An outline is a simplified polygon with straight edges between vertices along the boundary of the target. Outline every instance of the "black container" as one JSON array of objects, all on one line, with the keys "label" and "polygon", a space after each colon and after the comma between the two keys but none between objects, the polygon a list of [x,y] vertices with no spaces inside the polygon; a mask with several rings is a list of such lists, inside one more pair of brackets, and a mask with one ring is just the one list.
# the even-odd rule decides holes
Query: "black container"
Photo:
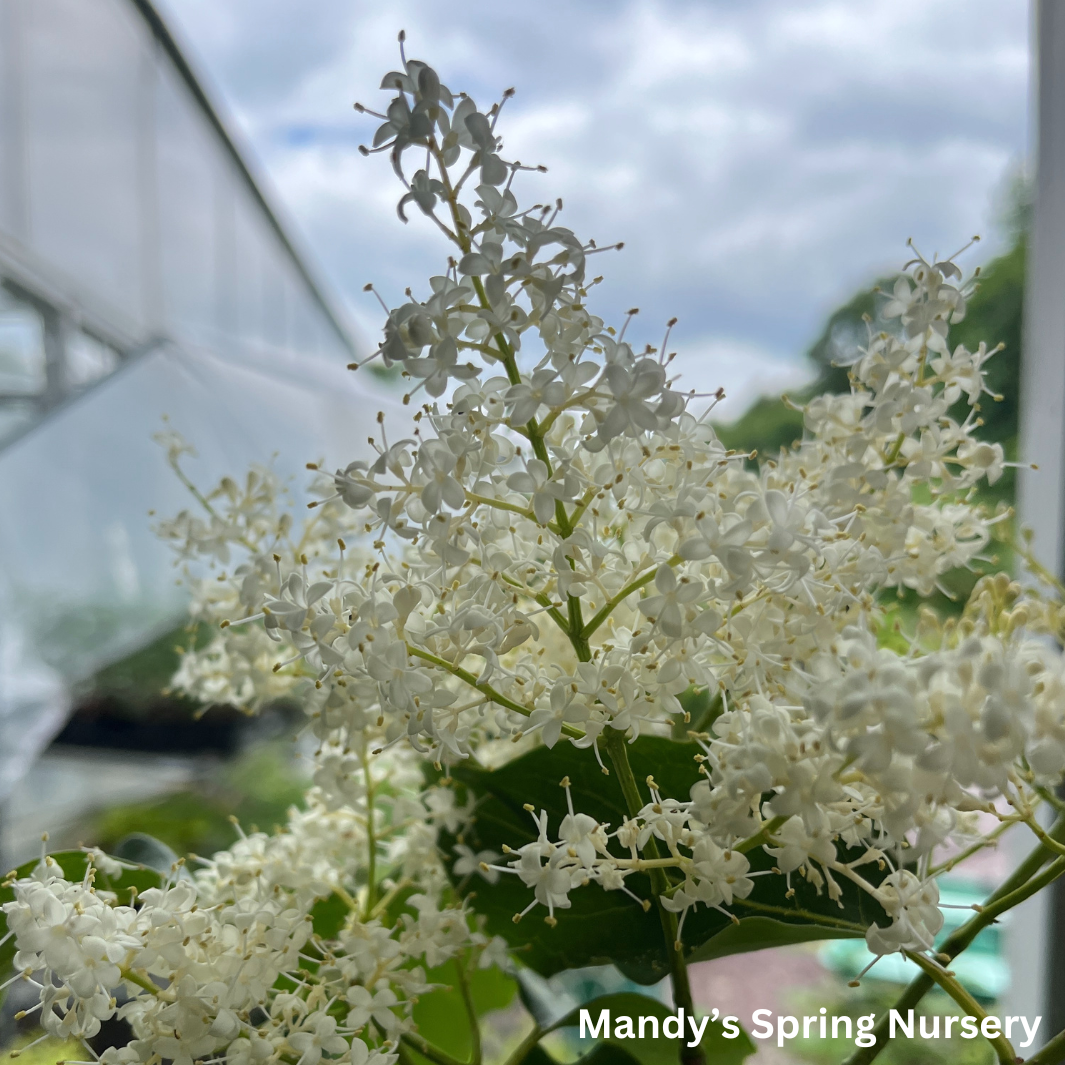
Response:
[{"label": "black container", "polygon": [[56,745],[156,753],[196,754],[205,753],[232,756],[240,749],[252,721],[248,716],[230,707],[217,707],[198,717],[191,715],[186,704],[178,700],[159,699],[142,711],[134,713],[117,699],[91,699],[80,705],[53,741]]}]

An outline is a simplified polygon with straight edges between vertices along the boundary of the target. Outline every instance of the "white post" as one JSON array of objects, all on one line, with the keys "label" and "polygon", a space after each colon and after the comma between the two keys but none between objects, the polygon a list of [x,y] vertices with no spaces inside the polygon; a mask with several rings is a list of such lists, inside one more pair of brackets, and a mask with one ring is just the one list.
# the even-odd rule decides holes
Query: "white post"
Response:
[{"label": "white post", "polygon": [[[1034,530],[1034,553],[1055,575],[1065,575],[1065,3],[1060,0],[1033,0],[1033,90],[1036,174],[1035,203],[1030,237],[1026,295],[1020,429],[1021,461],[1038,463],[1038,470],[1019,470],[1018,501],[1020,521]],[[1041,893],[1016,910],[1009,932],[1009,952],[1013,981],[1008,1001],[1008,1013],[1044,1016],[1040,1031],[1046,1037],[1065,1027],[1065,926],[1065,893],[1060,882],[1052,890]],[[1018,858],[1028,840],[1014,842]]]}]

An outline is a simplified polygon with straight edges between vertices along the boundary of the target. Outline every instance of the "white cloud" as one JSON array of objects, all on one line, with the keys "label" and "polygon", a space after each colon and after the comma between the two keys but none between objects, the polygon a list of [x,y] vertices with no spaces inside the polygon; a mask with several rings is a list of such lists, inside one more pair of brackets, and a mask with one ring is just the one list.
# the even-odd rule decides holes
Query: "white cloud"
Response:
[{"label": "white cloud", "polygon": [[[745,341],[710,336],[696,339],[687,345],[671,366],[677,377],[675,387],[680,391],[694,390],[701,394],[711,394],[720,388],[724,388],[725,398],[714,410],[714,420],[727,423],[736,420],[759,395],[776,395],[797,390],[811,381],[815,374],[812,364],[803,359],[785,358]],[[698,412],[706,406],[695,403],[692,408]]]}]

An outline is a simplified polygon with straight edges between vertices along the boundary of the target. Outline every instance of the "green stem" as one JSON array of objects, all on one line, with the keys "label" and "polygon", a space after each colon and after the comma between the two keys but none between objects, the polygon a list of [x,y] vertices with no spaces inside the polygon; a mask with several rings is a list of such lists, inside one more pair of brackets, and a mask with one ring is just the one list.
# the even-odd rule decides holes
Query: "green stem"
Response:
[{"label": "green stem", "polygon": [[[189,477],[184,472],[177,461],[170,461],[169,464],[179,480],[195,499],[212,518],[224,523],[224,519],[220,516],[207,498]],[[250,542],[246,535],[242,534],[235,540],[250,551],[255,552],[259,549],[256,545]]]},{"label": "green stem", "polygon": [[520,1065],[545,1034],[546,1034],[537,1024],[522,1040],[505,1061],[503,1065]]},{"label": "green stem", "polygon": [[1026,1060],[1025,1065],[1055,1065],[1065,1059],[1065,1031],[1061,1031],[1035,1054]]},{"label": "green stem", "polygon": [[674,857],[670,856],[651,859],[616,859],[615,863],[618,868],[640,871],[646,871],[652,869],[676,868],[681,869],[692,866],[691,860],[683,857]]},{"label": "green stem", "polygon": [[[430,149],[436,160],[455,228],[455,239],[463,253],[468,253],[472,247],[471,234],[464,228],[458,208],[458,195],[434,139],[430,143]],[[568,634],[580,661],[589,661],[591,656],[585,632],[580,599],[570,595],[568,604]],[[554,469],[545,441],[545,432],[534,416],[526,423],[525,431],[536,457],[544,464],[549,479]],[[516,385],[521,382],[521,375],[517,366],[515,350],[500,330],[493,337],[501,361],[511,384]],[[573,534],[574,526],[563,502],[555,499],[555,509],[557,532],[564,540]],[[481,278],[474,276],[471,280],[482,310],[491,311],[491,305]],[[558,621],[553,612],[549,611],[554,620]],[[567,626],[559,623],[564,632]]]},{"label": "green stem", "polygon": [[1034,789],[1037,794],[1055,810],[1059,813],[1065,813],[1065,802],[1060,798],[1051,790],[1044,787],[1036,786]]},{"label": "green stem", "polygon": [[[681,951],[677,950],[677,917],[658,903],[672,979],[676,1005],[694,1014],[689,978]],[[586,627],[583,619],[580,598],[568,596],[568,624],[564,626],[579,661],[586,662],[591,658],[589,637],[622,599],[643,584],[624,590],[603,608]],[[606,745],[619,776],[631,817],[643,806],[628,760],[624,739],[619,731],[607,728]],[[433,148],[455,225],[459,245],[465,253],[471,248],[470,237],[462,227],[457,205],[457,196],[434,143]],[[527,715],[530,711],[485,689],[489,686],[477,684],[475,678],[441,660],[410,647],[411,653],[442,666],[501,704]],[[509,381],[517,385],[521,380],[514,351],[501,330],[493,336]],[[544,464],[550,478],[552,467],[542,428],[533,416],[525,428],[534,453]],[[555,500],[557,528],[563,540],[573,533],[573,524],[561,500]],[[664,870],[657,868],[649,871],[656,900],[668,890],[669,883]],[[682,1047],[681,1058],[684,1065],[705,1065],[702,1049]],[[492,310],[480,277],[472,277],[472,283],[483,310]],[[659,857],[656,841],[652,837],[644,849],[652,860]],[[527,1049],[524,1043],[518,1048],[523,1057],[540,1036],[534,1031],[535,1038]],[[564,724],[563,731],[570,735],[577,731]],[[642,582],[647,583],[654,578],[654,570]],[[674,565],[680,561],[678,557],[668,563]]]},{"label": "green stem", "polygon": [[416,1033],[408,1032],[401,1036],[401,1044],[412,1048],[437,1065],[469,1065],[449,1055],[433,1045]]},{"label": "green stem", "polygon": [[360,907],[355,899],[342,885],[338,884],[333,889],[335,894],[342,899],[351,911],[357,914],[360,914]]},{"label": "green stem", "polygon": [[950,871],[956,866],[966,860],[974,854],[994,844],[1003,833],[1016,822],[1006,820],[980,840],[956,854],[949,859],[929,869],[926,875],[931,878]]},{"label": "green stem", "polygon": [[466,492],[466,499],[470,502],[496,509],[515,513],[533,522],[537,521],[535,514],[527,507],[488,497],[474,493]]},{"label": "green stem", "polygon": [[455,957],[455,964],[459,980],[459,985],[469,1023],[471,1044],[471,1056],[470,1065],[481,1065],[482,1059],[482,1043],[478,1017],[473,1001],[467,972],[462,957]]},{"label": "green stem", "polygon": [[598,485],[593,485],[585,494],[576,505],[573,511],[569,516],[569,521],[572,527],[575,527],[592,501],[596,496],[600,490]]},{"label": "green stem", "polygon": [[[458,197],[434,140],[430,147],[436,159],[455,228],[456,242],[465,255],[472,249],[472,242],[469,234],[462,224],[458,209]],[[501,331],[493,335],[501,361],[511,384],[520,384],[521,376],[517,366],[514,350]],[[552,467],[542,433],[534,417],[525,426],[535,454],[546,465],[549,477]],[[480,277],[473,276],[471,280],[482,310],[491,311],[491,305]],[[556,507],[560,528],[566,529],[567,524],[564,506],[556,499]],[[568,536],[573,529],[569,529],[563,536]]]},{"label": "green stem", "polygon": [[790,819],[785,816],[778,816],[763,824],[759,831],[731,849],[745,854],[770,841],[771,836]]},{"label": "green stem", "polygon": [[[949,936],[938,952],[951,960],[967,948],[981,931],[992,924],[999,916],[1056,880],[1065,870],[1065,858],[1057,858],[1042,873],[1038,872],[1054,854],[1044,844],[1039,844],[1004,883],[988,897],[980,912]],[[844,1065],[869,1065],[887,1045],[890,1039],[888,1011],[873,1029],[874,1045],[856,1050],[846,1061]],[[909,984],[893,1008],[901,1013],[914,1007],[934,985],[933,979],[923,972]],[[1065,836],[1065,816],[1050,829],[1049,836],[1059,842]]]},{"label": "green stem", "polygon": [[1047,849],[1060,856],[1065,855],[1065,845],[1057,841],[1050,837],[1038,822],[1033,814],[1022,815],[1022,821],[1036,836]]},{"label": "green stem", "polygon": [[[569,596],[568,606],[570,638],[581,661],[588,661],[591,657],[583,631],[584,627],[580,601],[577,597]],[[535,455],[545,466],[548,478],[552,475],[553,469],[542,431],[534,416],[526,425],[526,431]],[[516,363],[515,352],[501,332],[494,335],[508,378],[513,385],[521,382],[521,376]],[[573,533],[573,527],[562,500],[555,499],[556,524],[561,538],[566,539]],[[475,276],[472,280],[483,309],[491,310],[482,282]]]},{"label": "green stem", "polygon": [[[480,692],[492,701],[527,717],[532,713],[529,709],[503,695],[486,683],[480,683],[472,673],[448,662],[444,659],[408,644],[407,648],[408,654],[436,665]],[[572,738],[583,738],[584,733],[567,724],[563,724],[562,729],[563,733]]]},{"label": "green stem", "polygon": [[580,599],[571,595],[568,598],[568,626],[571,643],[580,662],[588,662],[591,658],[590,647],[587,637],[583,634],[584,626]]},{"label": "green stem", "polygon": [[800,907],[784,906],[755,902],[749,899],[734,898],[732,906],[742,910],[748,910],[754,913],[767,914],[784,920],[800,918],[805,922],[831,929],[836,929],[852,933],[857,937],[864,937],[867,926],[840,918],[836,918],[806,910]]},{"label": "green stem", "polygon": [[134,972],[127,968],[121,968],[120,972],[122,979],[138,986],[156,996],[160,994],[160,989],[146,977]]},{"label": "green stem", "polygon": [[[670,972],[675,1007],[684,1009],[688,1015],[694,1016],[694,1008],[688,971],[683,955],[683,946],[679,943],[677,915],[663,906],[661,901],[669,889],[669,881],[663,868],[655,867],[648,871],[662,929]],[[619,730],[607,728],[605,744],[617,774],[630,817],[635,817],[644,805],[628,757],[624,736]],[[682,1065],[704,1065],[705,1058],[701,1047],[690,1048],[683,1044],[680,1050]],[[652,862],[660,857],[656,839],[652,834],[643,849]]]},{"label": "green stem", "polygon": [[386,911],[394,899],[398,896],[400,892],[411,886],[412,882],[409,878],[403,877],[391,888],[382,897],[374,908],[370,911],[369,918],[372,920],[378,917]]},{"label": "green stem", "polygon": [[570,633],[567,621],[546,594],[533,592],[520,582],[504,574],[499,574],[503,582],[533,598],[555,622],[568,638]]},{"label": "green stem", "polygon": [[900,432],[890,453],[886,458],[885,464],[888,468],[894,465],[898,457],[906,437],[905,432]]},{"label": "green stem", "polygon": [[[657,573],[659,566],[655,567],[632,581],[621,589],[615,596],[611,597],[583,628],[582,636],[586,641],[594,632],[609,616],[619,603],[632,594],[653,581]],[[679,555],[674,555],[664,563],[672,567],[678,565],[682,560]]]},{"label": "green stem", "polygon": [[367,833],[368,867],[367,872],[368,884],[363,919],[367,921],[376,904],[377,887],[376,880],[377,845],[374,807],[375,785],[370,770],[365,739],[362,744],[362,758],[366,796],[367,813],[366,817]]},{"label": "green stem", "polygon": [[[935,981],[967,1014],[982,1023],[987,1013],[954,977],[923,955],[912,951],[905,951],[906,957],[919,966],[929,978]],[[1000,1033],[997,1037],[986,1037],[994,1048],[997,1056],[1002,1065],[1016,1065],[1017,1056],[1014,1049],[1005,1036]]]}]

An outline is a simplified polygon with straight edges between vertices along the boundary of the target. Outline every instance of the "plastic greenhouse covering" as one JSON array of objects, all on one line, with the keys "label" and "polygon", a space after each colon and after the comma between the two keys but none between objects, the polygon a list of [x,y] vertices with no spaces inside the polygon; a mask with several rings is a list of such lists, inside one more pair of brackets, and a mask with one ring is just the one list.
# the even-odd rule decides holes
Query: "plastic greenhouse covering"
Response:
[{"label": "plastic greenhouse covering", "polygon": [[190,497],[168,466],[164,450],[151,436],[167,426],[181,433],[198,451],[185,466],[197,484],[212,485],[225,474],[241,477],[252,464],[269,462],[299,490],[306,478],[305,462],[323,460],[335,466],[365,454],[377,410],[400,409],[396,399],[371,388],[373,382],[325,359],[278,353],[227,357],[170,343],[158,345],[53,414],[0,453],[0,803],[9,795],[33,760],[61,726],[70,707],[71,685],[179,622],[185,603],[170,548],[154,537],[149,510],[168,516],[189,505]]}]

